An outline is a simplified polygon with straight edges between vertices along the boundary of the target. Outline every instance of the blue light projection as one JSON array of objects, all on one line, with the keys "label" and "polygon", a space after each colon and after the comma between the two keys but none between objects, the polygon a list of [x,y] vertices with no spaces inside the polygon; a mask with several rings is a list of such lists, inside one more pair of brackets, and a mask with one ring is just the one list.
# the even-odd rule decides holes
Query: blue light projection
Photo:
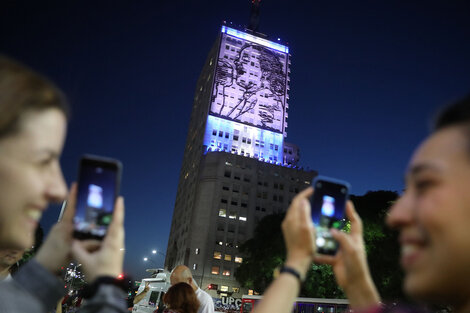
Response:
[{"label": "blue light projection", "polygon": [[222,26],[221,32],[222,32],[241,39],[250,41],[273,49],[284,53],[289,53],[289,48],[286,46],[282,45],[278,43],[272,42],[263,38],[258,37],[226,26]]},{"label": "blue light projection", "polygon": [[241,155],[248,157],[256,158],[264,162],[281,165],[283,162],[283,142],[284,138],[282,134],[249,126],[239,123],[210,115],[208,116],[203,143],[205,149],[205,153],[212,151],[223,151]]}]

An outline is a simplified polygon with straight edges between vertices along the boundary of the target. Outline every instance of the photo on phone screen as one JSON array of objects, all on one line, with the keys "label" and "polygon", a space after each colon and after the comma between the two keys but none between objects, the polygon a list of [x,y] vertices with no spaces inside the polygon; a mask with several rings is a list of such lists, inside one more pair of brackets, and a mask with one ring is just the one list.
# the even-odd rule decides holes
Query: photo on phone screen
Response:
[{"label": "photo on phone screen", "polygon": [[122,166],[119,161],[111,159],[93,156],[83,156],[80,162],[76,211],[74,219],[74,236],[79,239],[101,239],[106,235],[107,229],[112,219],[113,212],[116,199],[119,194],[119,189]]},{"label": "photo on phone screen", "polygon": [[334,255],[338,248],[338,243],[331,237],[330,228],[342,229],[344,225],[345,219],[344,215],[346,203],[349,195],[350,186],[347,182],[336,179],[320,176],[314,179],[312,184],[315,190],[311,202],[312,220],[316,229],[316,239],[317,253],[323,254]]}]

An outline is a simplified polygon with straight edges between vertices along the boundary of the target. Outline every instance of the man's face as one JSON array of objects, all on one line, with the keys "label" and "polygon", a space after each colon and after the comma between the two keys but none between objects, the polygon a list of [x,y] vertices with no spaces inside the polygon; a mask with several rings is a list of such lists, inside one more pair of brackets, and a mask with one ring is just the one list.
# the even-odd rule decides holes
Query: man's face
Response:
[{"label": "man's face", "polygon": [[405,291],[413,297],[435,301],[453,299],[468,295],[470,283],[470,158],[467,149],[467,140],[459,128],[452,127],[438,131],[424,142],[417,150],[411,160],[406,177],[406,191],[392,208],[387,219],[388,225],[400,231],[401,264],[405,272]]},{"label": "man's face", "polygon": [[19,250],[9,249],[7,250],[0,250],[0,267],[5,268],[9,268],[21,259],[24,252],[24,250]]},{"label": "man's face", "polygon": [[41,111],[32,111],[24,113],[19,123],[19,128],[18,132],[0,140],[0,248],[28,249],[33,245],[35,229],[44,211],[50,202],[55,202],[63,199],[67,192],[59,162],[59,157],[61,153],[65,137],[66,127],[66,120],[64,114],[56,109],[48,109]]}]

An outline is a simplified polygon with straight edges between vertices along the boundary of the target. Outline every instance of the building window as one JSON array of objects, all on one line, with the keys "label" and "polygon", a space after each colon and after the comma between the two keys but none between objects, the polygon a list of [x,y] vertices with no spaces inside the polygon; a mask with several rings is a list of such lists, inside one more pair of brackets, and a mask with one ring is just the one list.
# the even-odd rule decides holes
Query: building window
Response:
[{"label": "building window", "polygon": [[222,253],[218,251],[214,251],[213,258],[215,259],[219,259],[219,261],[222,257]]},{"label": "building window", "polygon": [[216,244],[222,246],[223,244],[223,242],[221,241],[216,241]]},{"label": "building window", "polygon": [[229,287],[227,286],[221,286],[221,287],[220,291],[224,292],[228,292],[229,291]]},{"label": "building window", "polygon": [[239,219],[241,221],[245,221],[248,219],[246,217],[242,216],[240,216]]},{"label": "building window", "polygon": [[229,213],[229,219],[236,219],[236,213],[232,211]]},{"label": "building window", "polygon": [[232,259],[231,255],[227,254],[224,256],[224,260],[227,261],[231,261]]},{"label": "building window", "polygon": [[249,289],[248,291],[248,295],[254,295],[253,290]]},{"label": "building window", "polygon": [[227,204],[228,202],[228,200],[227,199],[223,199],[222,197],[221,202],[222,203]]},{"label": "building window", "polygon": [[233,138],[234,141],[238,141],[239,137],[238,135],[234,135]]},{"label": "building window", "polygon": [[231,171],[229,170],[225,170],[224,176],[230,178],[231,176]]},{"label": "building window", "polygon": [[196,270],[197,268],[197,264],[194,263],[193,266],[193,270]]},{"label": "building window", "polygon": [[232,289],[234,293],[238,293],[239,291],[239,287],[233,287]]},{"label": "building window", "polygon": [[229,139],[227,138],[229,138],[229,133],[227,132],[225,132],[225,138]]},{"label": "building window", "polygon": [[200,249],[198,248],[195,249],[195,254],[198,255],[200,251]]},{"label": "building window", "polygon": [[230,276],[230,270],[224,270],[222,274],[224,275],[222,276]]},{"label": "building window", "polygon": [[243,258],[236,256],[235,255],[235,260],[234,258],[235,263],[242,263],[243,262]]},{"label": "building window", "polygon": [[219,131],[219,137],[223,137],[223,131]]},{"label": "building window", "polygon": [[226,209],[219,209],[219,217],[226,217]]},{"label": "building window", "polygon": [[217,130],[214,129],[212,133],[212,135],[216,136],[217,134]]},{"label": "building window", "polygon": [[211,270],[211,274],[218,275],[220,271],[220,267],[218,266],[213,266]]}]

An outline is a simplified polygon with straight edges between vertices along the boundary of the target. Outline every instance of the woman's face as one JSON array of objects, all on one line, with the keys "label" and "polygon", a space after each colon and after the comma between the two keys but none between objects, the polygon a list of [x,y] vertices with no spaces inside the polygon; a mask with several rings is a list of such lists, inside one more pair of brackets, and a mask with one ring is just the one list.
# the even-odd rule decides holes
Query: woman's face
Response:
[{"label": "woman's face", "polygon": [[57,109],[52,108],[39,111],[28,111],[20,118],[18,131],[0,140],[0,248],[26,249],[31,247],[34,243],[34,233],[42,214],[50,202],[62,201],[66,197],[67,190],[59,163],[59,158],[63,147],[66,131],[66,119],[63,113]]},{"label": "woman's face", "polygon": [[435,301],[450,301],[457,303],[462,300],[468,301],[470,293],[470,239],[469,232],[470,210],[470,166],[467,138],[459,128],[454,127],[438,131],[425,141],[413,155],[406,177],[407,188],[405,192],[392,208],[387,218],[388,224],[400,232],[401,264],[405,272],[405,289],[409,295],[426,300]]}]

